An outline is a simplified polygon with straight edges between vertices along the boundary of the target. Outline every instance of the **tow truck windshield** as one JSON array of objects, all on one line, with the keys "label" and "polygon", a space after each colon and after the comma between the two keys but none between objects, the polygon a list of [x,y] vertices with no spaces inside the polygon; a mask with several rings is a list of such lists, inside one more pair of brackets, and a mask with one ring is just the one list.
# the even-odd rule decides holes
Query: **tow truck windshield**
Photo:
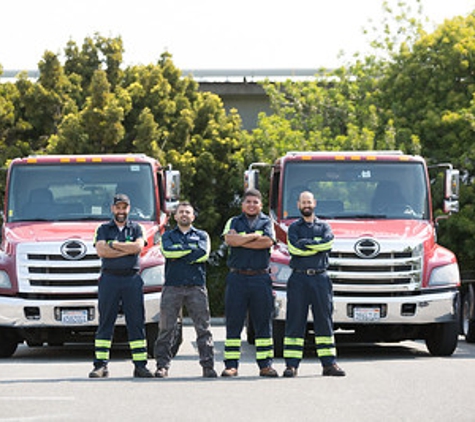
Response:
[{"label": "tow truck windshield", "polygon": [[282,202],[283,218],[295,218],[301,216],[297,207],[297,201],[301,191],[311,191],[317,199],[316,213],[318,217],[330,219],[346,218],[393,219],[426,219],[430,218],[429,209],[429,199],[427,189],[426,175],[422,164],[417,162],[335,162],[308,161],[304,162],[288,162],[285,168]]},{"label": "tow truck windshield", "polygon": [[11,172],[7,210],[7,221],[11,222],[30,221],[66,221],[89,220],[102,220],[111,218],[111,204],[113,196],[117,193],[125,193],[130,197],[131,203],[130,217],[135,220],[155,220],[155,198],[149,193],[153,191],[153,180],[152,167],[146,164],[130,163],[89,163],[81,164],[59,163],[43,165],[18,165],[12,168]]}]

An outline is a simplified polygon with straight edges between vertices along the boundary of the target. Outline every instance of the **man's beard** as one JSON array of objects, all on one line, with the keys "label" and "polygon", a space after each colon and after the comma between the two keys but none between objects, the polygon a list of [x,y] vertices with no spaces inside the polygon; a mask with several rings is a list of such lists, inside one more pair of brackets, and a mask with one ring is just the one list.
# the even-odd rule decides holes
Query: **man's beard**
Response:
[{"label": "man's beard", "polygon": [[313,215],[314,211],[314,209],[307,207],[305,208],[300,209],[300,213],[305,217],[309,217],[309,216]]}]

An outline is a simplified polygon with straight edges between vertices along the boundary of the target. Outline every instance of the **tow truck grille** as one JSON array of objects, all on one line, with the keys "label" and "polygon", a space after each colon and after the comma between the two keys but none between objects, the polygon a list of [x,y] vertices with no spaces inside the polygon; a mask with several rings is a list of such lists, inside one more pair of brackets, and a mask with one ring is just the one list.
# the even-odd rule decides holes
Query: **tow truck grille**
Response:
[{"label": "tow truck grille", "polygon": [[[75,298],[79,295],[96,296],[98,280],[100,274],[101,262],[91,242],[84,242],[77,240],[72,243],[74,248],[74,252],[69,254],[64,242],[27,243],[19,245],[17,253],[17,271],[20,296],[39,296],[45,299],[54,299],[68,297]],[[76,251],[79,246],[81,254]]]},{"label": "tow truck grille", "polygon": [[370,258],[359,256],[353,243],[335,242],[334,248],[330,254],[328,271],[333,283],[334,292],[336,296],[343,296],[347,295],[356,296],[360,294],[365,296],[400,295],[416,294],[420,289],[422,278],[422,270],[423,262],[421,248],[394,242],[386,242],[379,245],[381,251]]}]

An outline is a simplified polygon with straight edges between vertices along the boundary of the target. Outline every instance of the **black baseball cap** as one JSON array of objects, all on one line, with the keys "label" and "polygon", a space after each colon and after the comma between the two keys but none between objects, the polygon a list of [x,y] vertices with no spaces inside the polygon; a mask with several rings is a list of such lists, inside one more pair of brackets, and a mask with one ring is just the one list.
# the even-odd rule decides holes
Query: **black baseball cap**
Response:
[{"label": "black baseball cap", "polygon": [[115,195],[113,199],[113,204],[115,205],[119,203],[124,203],[128,205],[130,205],[130,200],[128,196],[125,194],[119,193]]}]

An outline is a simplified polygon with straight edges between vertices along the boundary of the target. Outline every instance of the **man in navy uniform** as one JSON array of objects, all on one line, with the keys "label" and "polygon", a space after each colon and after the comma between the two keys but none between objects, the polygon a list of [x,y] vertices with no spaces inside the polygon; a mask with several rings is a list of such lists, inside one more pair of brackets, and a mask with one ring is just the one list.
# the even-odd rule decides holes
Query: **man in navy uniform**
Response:
[{"label": "man in navy uniform", "polygon": [[255,189],[249,189],[244,194],[242,201],[242,212],[239,216],[231,218],[225,226],[223,233],[226,243],[229,247],[228,265],[229,271],[226,281],[225,301],[226,335],[224,354],[225,368],[221,375],[225,377],[232,377],[237,376],[241,345],[241,333],[248,313],[254,327],[256,350],[256,360],[260,370],[259,375],[265,377],[278,377],[277,371],[272,367],[273,357],[273,344],[271,327],[274,302],[272,290],[272,284],[269,272],[270,249],[274,243],[274,234],[270,218],[262,212],[262,200],[261,193]]},{"label": "man in navy uniform", "polygon": [[102,265],[98,288],[99,325],[96,334],[94,368],[89,374],[89,378],[105,378],[109,376],[108,364],[115,322],[121,306],[126,320],[129,343],[135,368],[133,373],[133,377],[146,378],[154,377],[152,373],[147,369],[147,351],[145,333],[145,316],[143,294],[143,281],[139,273],[139,256],[145,244],[144,231],[141,225],[127,219],[130,211],[130,200],[126,194],[115,194],[111,210],[113,214],[113,219],[99,226],[96,231],[94,243],[98,254],[102,260]]},{"label": "man in navy uniform", "polygon": [[295,377],[300,362],[303,356],[304,342],[309,306],[313,311],[315,339],[317,354],[323,367],[323,376],[345,376],[345,372],[336,364],[336,352],[332,320],[333,302],[332,283],[326,271],[328,264],[328,256],[332,247],[334,236],[328,223],[317,218],[314,213],[317,203],[312,192],[305,191],[300,194],[297,205],[302,217],[291,224],[288,230],[288,249],[291,256],[290,266],[292,270],[287,287],[287,303],[286,326],[284,341],[284,355],[286,366],[283,377]]}]

